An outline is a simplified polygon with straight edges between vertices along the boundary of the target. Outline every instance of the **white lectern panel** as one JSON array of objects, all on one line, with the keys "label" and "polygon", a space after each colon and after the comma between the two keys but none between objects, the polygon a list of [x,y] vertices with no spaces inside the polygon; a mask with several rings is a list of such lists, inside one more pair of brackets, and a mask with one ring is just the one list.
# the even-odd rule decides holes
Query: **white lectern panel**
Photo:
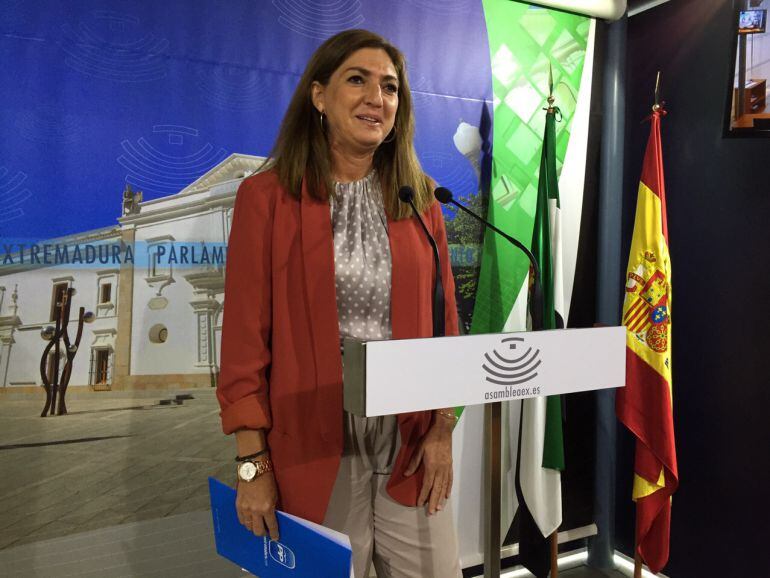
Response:
[{"label": "white lectern panel", "polygon": [[371,416],[410,412],[439,407],[464,406],[597,389],[621,387],[625,385],[625,327],[607,327],[606,328],[576,329],[370,342],[365,343],[366,415]]}]

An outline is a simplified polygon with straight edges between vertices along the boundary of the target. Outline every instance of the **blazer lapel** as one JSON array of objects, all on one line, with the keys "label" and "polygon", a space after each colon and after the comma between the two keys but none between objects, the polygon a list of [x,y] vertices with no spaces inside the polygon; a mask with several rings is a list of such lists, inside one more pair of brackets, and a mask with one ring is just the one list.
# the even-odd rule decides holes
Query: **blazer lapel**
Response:
[{"label": "blazer lapel", "polygon": [[[430,307],[421,306],[420,299],[421,293],[418,280],[420,269],[431,267],[432,261],[425,262],[419,255],[423,252],[417,250],[421,243],[427,244],[415,218],[396,221],[389,219],[388,226],[392,265],[391,284],[391,322],[393,339],[411,338],[430,335],[430,329],[426,321],[430,320]],[[398,415],[399,430],[401,437],[401,447],[394,463],[393,471],[387,486],[390,495],[402,502],[416,505],[416,500],[422,481],[423,467],[412,477],[405,477],[403,473],[417,449],[418,442],[430,426],[430,412],[414,412]]]},{"label": "blazer lapel", "polygon": [[[342,363],[339,342],[339,326],[336,299],[334,257],[330,209],[329,204],[311,198],[303,181],[301,205],[301,238],[304,274],[304,287],[312,336],[312,343],[317,380],[316,384],[318,408],[322,416],[337,412],[335,408],[338,403],[340,415],[342,410]],[[322,435],[326,438],[332,426],[327,419],[321,418]],[[333,432],[341,427],[341,416]]]}]

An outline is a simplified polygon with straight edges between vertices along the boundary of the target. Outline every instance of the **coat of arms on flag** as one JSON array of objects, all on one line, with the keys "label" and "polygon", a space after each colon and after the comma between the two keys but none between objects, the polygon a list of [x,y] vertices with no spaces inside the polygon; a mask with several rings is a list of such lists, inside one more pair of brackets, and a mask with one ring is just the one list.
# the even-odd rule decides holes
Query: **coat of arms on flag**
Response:
[{"label": "coat of arms on flag", "polygon": [[669,285],[664,272],[656,266],[657,259],[652,251],[646,251],[635,268],[628,272],[625,290],[625,295],[623,323],[630,333],[634,334],[639,341],[657,353],[662,353],[666,351],[668,346],[668,326],[669,322],[668,305]]}]

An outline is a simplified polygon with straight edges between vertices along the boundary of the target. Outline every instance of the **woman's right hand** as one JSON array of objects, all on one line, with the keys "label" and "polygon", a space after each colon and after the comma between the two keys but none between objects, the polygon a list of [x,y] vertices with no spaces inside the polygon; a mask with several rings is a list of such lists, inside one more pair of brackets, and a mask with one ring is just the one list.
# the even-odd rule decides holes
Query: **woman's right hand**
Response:
[{"label": "woman's right hand", "polygon": [[273,472],[269,471],[249,482],[238,481],[237,487],[236,510],[240,523],[256,535],[261,537],[269,534],[271,540],[279,541],[279,533],[275,510],[278,498],[277,486]]}]

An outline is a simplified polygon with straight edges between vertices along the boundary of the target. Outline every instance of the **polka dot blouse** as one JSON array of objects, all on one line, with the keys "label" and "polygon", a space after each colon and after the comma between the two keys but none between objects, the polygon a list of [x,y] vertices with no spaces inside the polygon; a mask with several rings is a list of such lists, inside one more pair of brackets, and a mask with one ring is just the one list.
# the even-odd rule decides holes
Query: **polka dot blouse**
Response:
[{"label": "polka dot blouse", "polygon": [[335,183],[335,195],[331,200],[331,218],[333,230],[336,294],[339,322],[340,338],[351,337],[370,340],[389,339],[391,335],[390,312],[391,260],[386,219],[380,181],[374,169],[363,179],[349,183]]}]

